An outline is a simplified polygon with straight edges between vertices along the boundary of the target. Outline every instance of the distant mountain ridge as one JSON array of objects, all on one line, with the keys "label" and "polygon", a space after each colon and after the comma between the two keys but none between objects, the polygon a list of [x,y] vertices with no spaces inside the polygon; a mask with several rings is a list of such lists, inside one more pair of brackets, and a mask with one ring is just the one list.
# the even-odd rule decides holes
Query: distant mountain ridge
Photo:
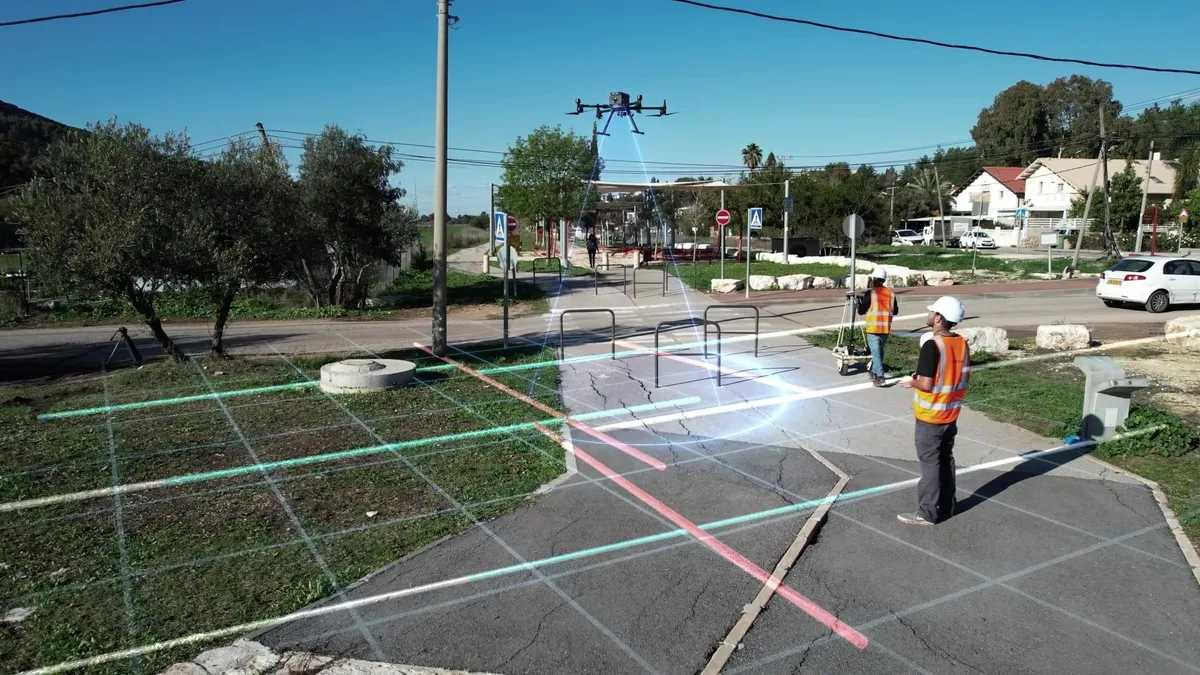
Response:
[{"label": "distant mountain ridge", "polygon": [[7,102],[0,100],[0,189],[25,183],[32,178],[34,162],[50,143],[74,128]]}]

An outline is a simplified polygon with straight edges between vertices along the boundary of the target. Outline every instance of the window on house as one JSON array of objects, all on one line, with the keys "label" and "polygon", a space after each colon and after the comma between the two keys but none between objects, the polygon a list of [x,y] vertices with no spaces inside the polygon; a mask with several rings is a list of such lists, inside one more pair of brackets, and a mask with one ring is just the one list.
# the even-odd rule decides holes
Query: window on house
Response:
[{"label": "window on house", "polygon": [[1044,181],[1039,181],[1038,190],[1039,194],[1043,193],[1044,191]]},{"label": "window on house", "polygon": [[1060,183],[1057,184],[1057,192],[1062,193],[1064,190],[1064,184],[1060,182]]},{"label": "window on house", "polygon": [[1003,199],[1004,197],[1004,192],[1003,190],[999,190],[998,193],[998,199]]}]

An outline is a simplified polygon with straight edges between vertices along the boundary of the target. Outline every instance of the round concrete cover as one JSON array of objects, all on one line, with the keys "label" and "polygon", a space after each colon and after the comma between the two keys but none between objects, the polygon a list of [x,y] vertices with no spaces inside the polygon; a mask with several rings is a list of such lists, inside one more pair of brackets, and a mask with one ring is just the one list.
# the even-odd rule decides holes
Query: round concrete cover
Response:
[{"label": "round concrete cover", "polygon": [[415,364],[407,361],[390,359],[351,359],[327,364],[321,368],[320,386],[323,391],[330,393],[362,393],[382,391],[404,385],[411,379],[415,371]]}]

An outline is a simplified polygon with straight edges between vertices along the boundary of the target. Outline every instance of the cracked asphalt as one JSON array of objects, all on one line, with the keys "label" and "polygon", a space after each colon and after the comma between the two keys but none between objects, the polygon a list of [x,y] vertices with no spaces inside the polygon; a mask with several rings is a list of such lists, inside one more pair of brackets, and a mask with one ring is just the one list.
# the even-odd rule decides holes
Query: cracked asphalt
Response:
[{"label": "cracked asphalt", "polygon": [[[726,673],[1200,673],[1200,590],[1147,487],[1086,457],[1062,454],[1031,460],[1019,455],[1060,444],[968,411],[961,417],[957,454],[960,513],[937,527],[905,527],[894,514],[914,509],[913,487],[885,488],[915,478],[910,398],[899,388],[871,389],[862,375],[839,377],[828,353],[808,347],[798,336],[766,339],[755,359],[747,341],[726,344],[721,387],[698,350],[671,352],[685,360],[659,359],[661,387],[655,387],[653,355],[579,361],[560,367],[562,396],[572,414],[692,397],[700,400],[687,405],[603,420],[600,431],[667,464],[662,472],[587,434],[573,431],[570,441],[660,503],[697,525],[724,521],[705,531],[763,569],[772,570],[837,477],[811,453],[817,452],[853,478],[783,583],[868,637],[866,649],[858,649],[780,595],[774,596],[724,668]],[[677,529],[661,509],[580,461],[578,470],[523,509],[487,523],[495,537],[477,527],[382,570],[346,593],[354,600],[470,575],[483,576],[360,607],[358,613],[391,662],[495,673],[698,673],[763,584],[691,536],[660,536]],[[555,308],[613,306],[625,349],[654,344],[645,329],[686,309],[698,314],[709,299],[672,289],[666,299],[650,291],[635,302],[612,288],[595,297],[589,283],[559,297]],[[269,646],[371,659],[368,644],[344,611],[274,628],[255,638]],[[572,315],[567,356],[607,355],[604,321],[594,315]],[[486,575],[517,562],[502,542],[528,560],[563,557],[532,572]],[[822,320],[819,312],[810,318],[767,318],[761,331],[779,331]],[[685,345],[700,338],[696,328],[679,327],[663,334],[663,344]],[[371,350],[397,346],[392,334],[353,338]],[[495,329],[475,322],[460,328],[485,336]],[[541,342],[544,336],[531,326],[516,339]],[[983,470],[971,468],[1007,457],[1009,465]],[[422,329],[409,326],[401,341],[418,339]],[[610,546],[636,538],[650,538],[632,547]],[[751,402],[784,397],[772,405]]]}]

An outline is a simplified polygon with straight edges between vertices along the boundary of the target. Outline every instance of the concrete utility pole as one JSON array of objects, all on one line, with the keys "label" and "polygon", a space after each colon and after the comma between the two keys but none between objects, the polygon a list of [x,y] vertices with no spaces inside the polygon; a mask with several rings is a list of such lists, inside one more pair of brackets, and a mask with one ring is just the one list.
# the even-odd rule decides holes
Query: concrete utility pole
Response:
[{"label": "concrete utility pole", "polygon": [[1096,191],[1096,185],[1100,170],[1100,166],[1103,159],[1103,149],[1097,160],[1094,170],[1091,182],[1085,202],[1085,207],[1082,220],[1079,226],[1073,258],[1072,267],[1077,269],[1079,264],[1080,251],[1081,247],[1085,228],[1086,229],[1093,197]]},{"label": "concrete utility pole", "polygon": [[893,187],[885,188],[889,191],[890,197],[889,224],[894,228],[895,227],[894,214],[894,197],[896,186],[891,186]]},{"label": "concrete utility pole", "polygon": [[1147,200],[1151,177],[1151,173],[1154,157],[1154,141],[1151,140],[1142,199],[1139,214],[1139,218],[1135,243],[1135,252],[1141,253],[1142,248],[1142,243],[1143,231]]},{"label": "concrete utility pole", "polygon": [[940,188],[940,178],[937,166],[934,163],[935,183],[935,190],[936,190],[939,202],[939,218],[941,222],[942,236],[942,243],[943,247],[947,247],[946,230],[946,226],[944,210]]},{"label": "concrete utility pole", "polygon": [[1111,213],[1109,176],[1107,163],[1108,155],[1104,115],[1104,108],[1102,104],[1099,109],[1100,113],[1101,153],[1101,167],[1103,175],[1104,187],[1104,222],[1107,253],[1114,257],[1119,256],[1119,248],[1111,229],[1110,219]]},{"label": "concrete utility pole", "polygon": [[446,245],[447,225],[446,221],[447,207],[447,169],[448,41],[450,0],[438,0],[437,18],[438,24],[437,71],[436,84],[434,218],[433,246],[434,250],[433,265],[432,346],[435,354],[444,355],[447,347],[447,301],[446,278],[447,256]]},{"label": "concrete utility pole", "polygon": [[790,179],[785,179],[785,207],[783,215],[784,232],[783,241],[783,260],[786,265],[789,253],[788,243],[789,233],[789,211],[786,202],[790,197]]}]

